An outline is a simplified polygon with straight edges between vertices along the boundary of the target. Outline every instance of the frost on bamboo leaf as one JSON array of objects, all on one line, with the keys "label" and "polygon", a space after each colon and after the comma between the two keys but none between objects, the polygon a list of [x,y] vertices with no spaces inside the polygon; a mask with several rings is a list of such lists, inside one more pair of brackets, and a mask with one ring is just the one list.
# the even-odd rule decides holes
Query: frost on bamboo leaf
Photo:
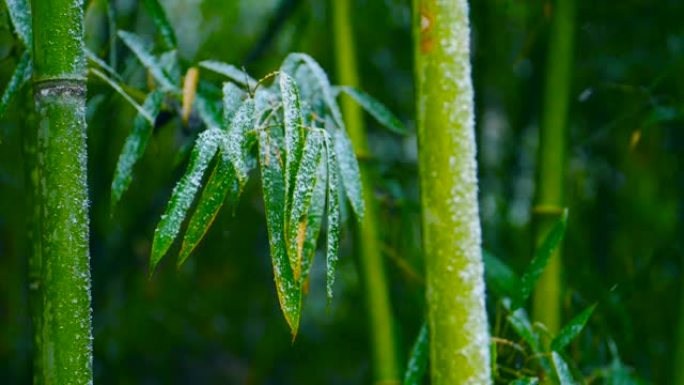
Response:
[{"label": "frost on bamboo leaf", "polygon": [[340,217],[339,186],[338,164],[334,146],[331,139],[326,132],[325,139],[325,144],[327,164],[327,207],[328,219],[327,240],[326,261],[327,265],[326,274],[326,289],[328,301],[332,301],[336,267],[338,258],[340,229]]},{"label": "frost on bamboo leaf", "polygon": [[119,200],[130,184],[132,179],[133,169],[136,163],[143,155],[152,132],[155,119],[159,112],[163,99],[163,94],[154,90],[147,97],[142,107],[146,114],[140,113],[135,117],[133,129],[126,139],[123,149],[118,160],[111,188],[111,207],[114,208]]},{"label": "frost on bamboo leaf", "polygon": [[344,86],[339,86],[334,89],[338,92],[343,92],[351,97],[383,126],[398,134],[404,135],[408,132],[405,127],[399,119],[386,107],[376,99],[364,92],[352,87]]},{"label": "frost on bamboo leaf", "polygon": [[425,375],[428,364],[429,352],[429,336],[427,323],[425,322],[421,327],[421,328],[412,349],[404,376],[403,385],[419,385],[423,383],[423,379]]},{"label": "frost on bamboo leaf", "polygon": [[30,77],[32,70],[30,55],[27,50],[22,56],[14,71],[0,100],[0,119],[4,114],[8,106],[11,101]]},{"label": "frost on bamboo leaf", "polygon": [[175,187],[166,209],[155,231],[152,249],[150,268],[150,274],[152,274],[160,260],[166,253],[175,239],[179,231],[188,209],[191,205],[201,184],[204,173],[209,163],[217,150],[219,141],[223,134],[220,130],[210,129],[200,134],[191,155],[191,159],[185,174]]},{"label": "frost on bamboo leaf", "polygon": [[358,162],[350,139],[345,131],[338,129],[332,129],[334,147],[334,151],[337,155],[338,165],[345,192],[356,215],[359,221],[363,217],[365,209],[365,204],[363,199],[360,172]]},{"label": "frost on bamboo leaf", "polygon": [[168,71],[171,59],[168,55],[162,59],[155,56],[149,46],[144,40],[134,33],[119,30],[118,34],[124,43],[131,49],[138,59],[145,67],[160,85],[164,91],[168,91],[179,92],[179,83],[180,79],[176,76]]},{"label": "frost on bamboo leaf", "polygon": [[30,0],[6,0],[9,15],[16,32],[19,38],[27,49],[33,49],[32,38],[32,18],[31,13]]},{"label": "frost on bamboo leaf", "polygon": [[230,123],[227,138],[221,142],[222,151],[228,156],[232,163],[241,188],[246,184],[249,172],[252,167],[249,157],[248,136],[246,134],[254,128],[255,120],[254,100],[250,98],[245,101],[239,109]]}]

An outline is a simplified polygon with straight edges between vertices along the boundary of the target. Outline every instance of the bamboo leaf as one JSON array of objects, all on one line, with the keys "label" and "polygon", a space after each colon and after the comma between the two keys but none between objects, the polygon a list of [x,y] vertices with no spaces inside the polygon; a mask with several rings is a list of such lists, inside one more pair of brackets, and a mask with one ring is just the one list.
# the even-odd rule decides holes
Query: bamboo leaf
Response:
[{"label": "bamboo leaf", "polygon": [[524,377],[526,378],[521,378],[514,381],[509,384],[510,385],[535,385],[539,384],[539,380],[538,378],[528,377]]},{"label": "bamboo leaf", "polygon": [[407,129],[399,119],[386,107],[376,99],[364,92],[355,88],[347,86],[340,86],[335,88],[345,93],[351,97],[383,126],[396,133],[403,135],[407,134]]},{"label": "bamboo leaf", "polygon": [[294,277],[297,281],[301,276],[305,241],[306,241],[308,222],[308,215],[311,204],[311,200],[316,182],[317,173],[321,158],[323,141],[319,130],[312,130],[307,136],[305,145],[301,157],[301,162],[297,170],[293,187],[291,213],[288,216],[286,212],[286,224],[288,251],[288,256],[293,272]]},{"label": "bamboo leaf", "polygon": [[538,335],[534,331],[526,314],[523,309],[518,309],[507,316],[507,318],[513,329],[532,349],[536,353],[540,352],[541,347]]},{"label": "bamboo leaf", "polygon": [[144,0],[143,2],[146,9],[160,33],[161,33],[164,44],[167,49],[177,49],[177,41],[174,30],[170,23],[164,10],[160,3],[156,0]]},{"label": "bamboo leaf", "polygon": [[528,299],[551,257],[563,238],[565,233],[567,222],[568,213],[566,208],[560,218],[545,237],[540,245],[535,252],[535,256],[521,278],[520,290],[517,298],[513,305],[513,309],[523,306],[524,302]]},{"label": "bamboo leaf", "polygon": [[553,340],[550,347],[554,350],[559,351],[563,350],[568,344],[580,334],[596,308],[596,304],[593,304],[583,311],[562,328],[557,336]]},{"label": "bamboo leaf", "polygon": [[338,162],[341,179],[344,189],[358,220],[362,219],[365,209],[365,204],[363,199],[360,172],[358,162],[351,142],[346,132],[342,130],[332,128],[332,132],[334,144],[334,149]]},{"label": "bamboo leaf", "polygon": [[134,165],[143,155],[150,137],[153,129],[154,121],[160,110],[163,99],[163,93],[156,91],[152,91],[147,97],[142,107],[145,112],[144,115],[139,113],[134,120],[134,124],[133,129],[126,139],[121,153],[118,159],[116,168],[111,187],[111,208],[113,210],[125,191],[126,191],[132,179]]},{"label": "bamboo leaf", "polygon": [[18,37],[29,51],[33,49],[32,36],[32,21],[30,0],[6,0],[9,15]]},{"label": "bamboo leaf", "polygon": [[576,383],[572,376],[568,365],[558,352],[554,351],[550,354],[552,354],[552,361],[554,366],[555,372],[559,379],[560,385],[575,385]]},{"label": "bamboo leaf", "polygon": [[328,301],[332,301],[336,267],[338,258],[340,231],[340,217],[341,215],[339,197],[339,186],[338,163],[335,149],[331,139],[324,130],[327,170],[327,183],[328,187],[327,196],[327,213],[328,217],[327,240],[326,261],[327,265],[326,274],[326,289]]},{"label": "bamboo leaf", "polygon": [[177,236],[188,209],[191,205],[201,184],[204,173],[215,153],[219,143],[225,134],[221,130],[211,129],[200,133],[190,157],[190,162],[185,174],[176,185],[163,215],[155,231],[152,248],[150,274],[152,274],[158,263],[166,253]]},{"label": "bamboo leaf", "polygon": [[232,166],[229,159],[223,154],[217,163],[200,197],[194,213],[190,220],[179,255],[177,266],[181,267],[195,248],[201,241],[216,217],[226,199],[231,203],[236,203],[239,191],[239,186]]},{"label": "bamboo leaf", "polygon": [[210,83],[200,80],[197,92],[195,106],[198,115],[207,128],[223,128],[222,109],[221,92]]},{"label": "bamboo leaf", "polygon": [[127,93],[118,82],[110,78],[104,73],[95,68],[90,68],[89,71],[107,83],[112,89],[118,93],[132,106],[137,110],[139,115],[141,115],[146,119],[151,122],[155,119]]},{"label": "bamboo leaf", "polygon": [[9,105],[12,100],[22,87],[30,78],[32,71],[32,65],[29,52],[27,50],[20,59],[0,99],[0,118],[3,117]]},{"label": "bamboo leaf", "polygon": [[[331,115],[336,126],[341,129],[345,129],[340,109],[334,97],[334,94],[327,75],[318,63],[311,56],[301,53],[291,53],[286,57],[281,66],[281,71],[297,79],[298,84],[302,87],[306,85],[314,90],[323,101],[326,107]],[[297,68],[303,63],[310,71],[311,78],[302,78],[296,75]]]},{"label": "bamboo leaf", "polygon": [[86,58],[107,72],[109,76],[113,77],[117,82],[124,82],[120,75],[116,73],[116,71],[104,61],[101,59],[93,52],[87,48],[84,49]]},{"label": "bamboo leaf", "polygon": [[483,258],[485,266],[485,276],[488,290],[489,288],[500,298],[516,296],[519,289],[520,281],[519,277],[503,262],[487,251],[483,250]]},{"label": "bamboo leaf", "polygon": [[244,101],[240,108],[239,108],[229,126],[228,135],[226,139],[222,144],[222,149],[231,161],[241,188],[246,184],[252,165],[249,159],[249,151],[247,137],[247,133],[254,128],[255,119],[254,100],[250,98]]},{"label": "bamboo leaf", "polygon": [[325,209],[327,186],[327,165],[323,162],[319,162],[319,166],[311,200],[310,208],[307,216],[306,237],[304,243],[304,257],[302,263],[302,268],[301,281],[303,285],[307,284],[310,271],[312,265],[316,250],[317,243],[322,225],[322,222]]},{"label": "bamboo leaf", "polygon": [[142,38],[135,34],[130,32],[119,30],[118,34],[124,43],[131,49],[138,59],[148,70],[165,91],[180,92],[177,79],[172,76],[165,67],[169,67],[164,62],[155,56],[147,43]]},{"label": "bamboo leaf", "polygon": [[429,339],[428,326],[426,322],[424,322],[420,330],[411,352],[404,377],[403,385],[421,385],[427,369],[429,356]]},{"label": "bamboo leaf", "polygon": [[228,82],[223,83],[223,118],[221,127],[227,131],[235,115],[242,103],[244,98],[244,92],[237,87],[234,83]]},{"label": "bamboo leaf", "polygon": [[266,130],[261,130],[258,137],[259,145],[259,163],[263,188],[264,203],[266,215],[270,249],[274,272],[274,277],[280,306],[294,338],[296,335],[300,320],[302,289],[300,282],[295,280],[289,262],[286,248],[284,223],[285,201],[284,176],[283,167],[277,149],[272,143]]},{"label": "bamboo leaf", "polygon": [[236,83],[246,87],[253,90],[257,82],[244,71],[233,65],[213,60],[199,62],[199,66],[227,77]]}]

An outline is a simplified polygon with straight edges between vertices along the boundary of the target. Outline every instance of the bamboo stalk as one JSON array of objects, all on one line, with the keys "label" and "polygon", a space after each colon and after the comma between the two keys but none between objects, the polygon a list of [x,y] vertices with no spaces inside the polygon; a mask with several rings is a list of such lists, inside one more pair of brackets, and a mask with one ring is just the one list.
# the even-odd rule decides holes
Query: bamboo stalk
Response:
[{"label": "bamboo stalk", "polygon": [[[373,192],[374,188],[371,176],[372,172],[366,163],[361,162],[360,169],[366,210],[364,217],[356,233],[359,255],[360,271],[365,289],[369,326],[370,343],[372,351],[372,359],[375,383],[384,385],[399,384],[400,374],[394,337],[394,323],[384,264],[377,227],[378,223],[377,206]],[[344,85],[358,87],[359,83],[353,33],[350,15],[350,0],[333,0],[333,16],[338,81]],[[358,105],[346,94],[341,101],[347,130],[358,157],[362,158],[368,155],[368,145],[361,111]]]},{"label": "bamboo stalk", "polygon": [[[550,35],[544,97],[540,129],[538,162],[539,160],[536,206],[561,208],[564,203],[566,151],[566,131],[572,72],[575,7],[575,0],[557,0],[554,4]],[[558,332],[561,323],[562,267],[560,252],[556,251],[551,258],[536,288],[533,301],[533,320],[543,323],[551,333]],[[548,215],[542,212],[537,212],[536,231],[536,242],[540,243],[558,218],[554,215]]]},{"label": "bamboo stalk", "polygon": [[44,384],[92,384],[92,349],[88,231],[88,202],[86,176],[86,126],[85,117],[86,71],[83,47],[83,3],[79,0],[32,0],[33,27],[34,91],[37,119],[38,163],[40,170],[41,247],[42,311],[39,322],[42,334],[38,351],[42,353],[42,371],[37,382]]},{"label": "bamboo stalk", "polygon": [[414,23],[417,87],[417,111],[424,251],[426,260],[426,277],[430,346],[431,377],[433,385],[491,384],[489,345],[481,248],[481,231],[478,206],[473,91],[471,78],[469,8],[466,0],[414,0]]}]

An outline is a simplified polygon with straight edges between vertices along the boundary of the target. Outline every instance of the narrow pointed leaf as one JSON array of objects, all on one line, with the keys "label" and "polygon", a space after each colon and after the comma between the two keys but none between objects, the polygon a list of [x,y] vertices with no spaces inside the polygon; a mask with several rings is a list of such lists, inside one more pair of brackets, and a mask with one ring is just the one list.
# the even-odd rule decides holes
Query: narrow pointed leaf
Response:
[{"label": "narrow pointed leaf", "polygon": [[174,49],[174,50],[167,51],[161,54],[158,59],[158,62],[162,69],[170,78],[175,85],[180,84],[182,72],[179,61],[178,56],[178,51]]},{"label": "narrow pointed leaf", "polygon": [[32,40],[32,21],[30,0],[6,0],[6,2],[10,18],[18,36],[24,45],[29,51],[33,49]]},{"label": "narrow pointed leaf", "polygon": [[420,330],[411,352],[404,377],[403,385],[421,385],[427,369],[429,356],[429,332],[427,323],[424,322]]},{"label": "narrow pointed leaf", "polygon": [[314,188],[316,184],[316,177],[322,154],[323,139],[319,131],[315,130],[307,135],[306,142],[301,157],[301,161],[296,174],[295,178],[291,203],[291,211],[289,215],[286,215],[287,224],[286,228],[287,230],[288,256],[293,272],[295,280],[301,278],[301,273],[304,254],[304,246],[306,241],[308,222],[308,215]]},{"label": "narrow pointed leaf", "polygon": [[555,372],[561,385],[577,385],[571,374],[570,369],[568,365],[558,352],[554,351],[552,353],[552,361],[554,366]]},{"label": "narrow pointed leaf", "polygon": [[111,78],[101,71],[95,68],[90,68],[89,71],[107,83],[112,89],[118,93],[132,106],[137,110],[139,115],[143,116],[147,120],[152,122],[154,120],[152,116],[125,91],[119,83]]},{"label": "narrow pointed leaf", "polygon": [[567,222],[568,213],[566,208],[561,217],[551,229],[535,252],[535,256],[521,278],[520,291],[513,305],[513,309],[523,306],[525,302],[529,297],[542,274],[551,257],[563,238],[565,233]]},{"label": "narrow pointed leaf", "polygon": [[195,211],[190,220],[182,245],[177,264],[179,268],[187,259],[191,253],[200,242],[215,219],[223,204],[227,199],[230,204],[234,204],[237,200],[239,190],[239,186],[234,172],[233,167],[228,158],[222,155],[209,178],[197,204]]},{"label": "narrow pointed leaf", "polygon": [[244,71],[233,65],[213,60],[199,62],[199,66],[227,77],[236,83],[244,86],[252,90],[256,85],[256,80],[251,77]]},{"label": "narrow pointed leaf", "polygon": [[233,119],[240,106],[241,106],[244,99],[244,92],[237,87],[234,83],[229,82],[225,82],[222,89],[223,93],[223,118],[221,127],[226,130],[228,130]]},{"label": "narrow pointed leaf", "polygon": [[32,70],[31,59],[28,51],[23,54],[18,63],[0,99],[0,118],[3,117],[9,105],[12,100],[22,87],[30,78]]},{"label": "narrow pointed leaf", "polygon": [[188,209],[189,209],[201,184],[204,173],[215,153],[219,143],[225,133],[215,129],[210,129],[200,134],[192,151],[189,164],[185,174],[174,188],[166,209],[155,231],[152,248],[150,274],[152,274],[158,263],[168,250],[177,236]]},{"label": "narrow pointed leaf", "polygon": [[264,204],[266,215],[270,249],[274,272],[274,279],[281,309],[294,337],[296,336],[301,314],[301,308],[302,288],[300,282],[295,280],[288,260],[285,240],[284,217],[285,208],[284,170],[277,149],[272,143],[266,130],[261,130],[259,134],[259,163],[263,188]]},{"label": "narrow pointed leaf", "polygon": [[326,274],[326,289],[328,301],[332,300],[336,267],[339,249],[340,227],[339,179],[337,158],[332,140],[326,133],[325,138],[328,189],[327,194],[327,215],[328,220],[326,260],[327,265]]},{"label": "narrow pointed leaf", "polygon": [[376,99],[364,92],[355,88],[346,86],[341,86],[337,88],[351,97],[383,126],[396,133],[403,135],[407,134],[407,129],[399,119],[386,107]]},{"label": "narrow pointed leaf", "polygon": [[96,54],[89,49],[85,48],[84,50],[86,58],[101,68],[106,71],[107,74],[113,78],[118,82],[124,82],[120,75],[116,73],[116,71],[103,60],[99,58]]},{"label": "narrow pointed leaf", "polygon": [[358,220],[363,217],[365,209],[365,204],[363,199],[360,172],[358,162],[351,142],[346,132],[339,129],[332,129],[334,148],[338,162],[341,179],[345,191]]},{"label": "narrow pointed leaf", "polygon": [[494,294],[500,298],[516,296],[519,289],[520,281],[519,277],[503,262],[487,251],[483,250],[483,258],[485,266],[485,277],[488,289],[495,293]]},{"label": "narrow pointed leaf", "polygon": [[125,31],[119,31],[118,34],[124,43],[131,49],[138,59],[159,83],[164,90],[169,91],[179,92],[178,79],[174,79],[171,74],[166,71],[164,64],[161,60],[154,55],[148,44],[140,37],[133,33]]},{"label": "narrow pointed leaf", "polygon": [[538,335],[536,333],[533,329],[526,314],[523,309],[519,309],[508,315],[507,319],[513,329],[532,349],[536,353],[540,352],[541,347]]},{"label": "narrow pointed leaf", "polygon": [[311,199],[310,209],[307,217],[306,236],[304,243],[304,258],[302,262],[302,269],[301,280],[303,285],[307,282],[315,254],[317,243],[322,225],[323,216],[325,211],[327,184],[327,165],[323,162],[319,162],[319,167],[317,172],[317,176],[315,180],[315,185]]},{"label": "narrow pointed leaf", "polygon": [[134,120],[133,129],[127,137],[118,159],[111,187],[111,208],[113,209],[129,186],[132,179],[133,169],[136,163],[142,156],[146,148],[153,129],[154,121],[160,110],[163,99],[163,93],[156,91],[152,91],[147,97],[142,107],[146,115],[139,113]]},{"label": "narrow pointed leaf", "polygon": [[596,306],[596,304],[590,306],[575,317],[566,325],[562,328],[557,336],[553,340],[550,347],[554,350],[559,351],[563,350],[567,345],[581,333],[594,311]]},{"label": "narrow pointed leaf", "polygon": [[232,162],[237,177],[240,184],[241,188],[246,184],[252,166],[249,160],[249,153],[247,133],[254,128],[255,119],[254,100],[250,98],[244,101],[242,105],[238,110],[230,125],[227,138],[222,144],[222,149]]},{"label": "narrow pointed leaf", "polygon": [[521,378],[514,381],[509,384],[511,385],[535,385],[539,384],[539,380],[538,378],[528,377],[524,377],[526,378]]},{"label": "narrow pointed leaf", "polygon": [[165,46],[168,49],[177,49],[177,41],[174,30],[170,23],[164,10],[158,0],[144,0],[143,2],[147,11],[161,35]]}]

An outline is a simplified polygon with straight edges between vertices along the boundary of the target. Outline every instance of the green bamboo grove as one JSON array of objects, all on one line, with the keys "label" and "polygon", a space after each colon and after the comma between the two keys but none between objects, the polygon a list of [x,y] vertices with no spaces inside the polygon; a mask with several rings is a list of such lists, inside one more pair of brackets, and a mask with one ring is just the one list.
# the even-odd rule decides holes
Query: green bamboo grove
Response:
[{"label": "green bamboo grove", "polygon": [[[364,217],[357,230],[358,247],[360,270],[363,280],[370,329],[373,368],[375,375],[375,381],[379,384],[398,384],[400,378],[394,339],[394,322],[378,232],[378,217],[371,174],[372,170],[363,161],[359,164],[366,210]],[[333,0],[334,23],[337,72],[340,84],[358,88],[359,83],[352,25],[350,14],[350,0]],[[349,135],[357,155],[362,159],[370,155],[360,107],[349,95],[342,95],[341,105]]]},{"label": "green bamboo grove", "polygon": [[[537,220],[536,224],[537,242],[541,242],[549,231],[557,217],[561,214],[564,201],[566,158],[566,131],[569,105],[573,51],[574,17],[575,0],[559,0],[554,2],[547,56],[547,64],[539,143],[537,191],[535,213]],[[543,274],[535,291],[533,303],[534,319],[544,324],[553,333],[557,332],[561,326],[562,266],[560,252],[556,250]]]},{"label": "green bamboo grove", "polygon": [[426,274],[431,376],[433,385],[491,384],[489,345],[481,248],[481,232],[478,208],[474,126],[473,85],[471,80],[469,11],[466,0],[416,0],[414,4],[414,22],[417,89],[417,111],[424,250],[426,261]]}]

